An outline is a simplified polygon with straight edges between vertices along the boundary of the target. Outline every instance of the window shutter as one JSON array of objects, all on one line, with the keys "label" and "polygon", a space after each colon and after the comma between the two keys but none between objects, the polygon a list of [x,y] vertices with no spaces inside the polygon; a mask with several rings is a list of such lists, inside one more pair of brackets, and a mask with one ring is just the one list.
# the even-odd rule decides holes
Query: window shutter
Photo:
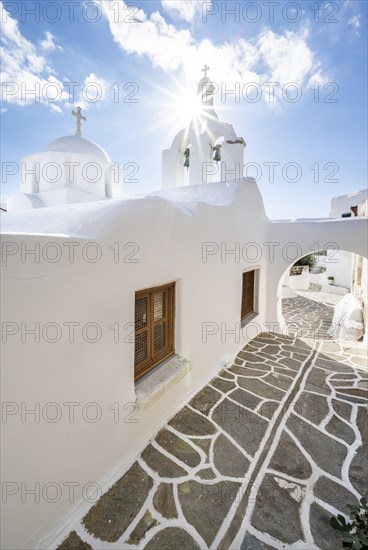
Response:
[{"label": "window shutter", "polygon": [[254,310],[254,271],[255,270],[243,273],[242,290],[241,316],[241,320]]},{"label": "window shutter", "polygon": [[175,327],[175,283],[142,291],[136,292],[135,305],[135,380],[137,380],[146,374],[164,360],[174,353]]}]

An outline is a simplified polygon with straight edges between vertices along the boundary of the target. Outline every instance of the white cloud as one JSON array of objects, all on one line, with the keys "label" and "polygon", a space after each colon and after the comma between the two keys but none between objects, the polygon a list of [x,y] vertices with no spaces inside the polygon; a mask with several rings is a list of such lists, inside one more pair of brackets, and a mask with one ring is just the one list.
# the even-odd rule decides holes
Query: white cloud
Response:
[{"label": "white cloud", "polygon": [[79,106],[85,110],[97,103],[98,103],[104,100],[106,96],[108,88],[108,83],[103,79],[97,77],[94,73],[90,73],[85,79],[83,85],[78,101],[76,101],[75,106]]},{"label": "white cloud", "polygon": [[202,12],[202,1],[194,0],[161,0],[161,4],[165,12],[174,17],[180,18],[189,23],[191,23],[197,18],[201,16]]},{"label": "white cloud", "polygon": [[348,26],[350,26],[356,36],[360,36],[360,34],[359,29],[361,25],[360,20],[360,13],[359,15],[355,15],[351,17],[348,21]]},{"label": "white cloud", "polygon": [[57,49],[63,52],[63,48],[60,46],[55,44],[55,38],[51,32],[47,31],[46,30],[45,36],[46,34],[46,38],[40,42],[40,47],[46,51],[54,51]]},{"label": "white cloud", "polygon": [[244,39],[216,44],[207,39],[196,41],[189,29],[181,30],[168,23],[162,15],[156,11],[149,18],[141,9],[135,16],[142,22],[128,24],[124,22],[128,8],[123,0],[119,3],[120,12],[112,11],[108,0],[98,0],[109,23],[113,38],[126,53],[148,56],[154,67],[159,67],[168,72],[180,70],[191,85],[197,82],[202,68],[206,62],[211,68],[209,75],[214,82],[226,82],[230,87],[236,82],[242,83],[272,81],[279,82],[281,86],[289,82],[296,82],[301,86],[318,73],[322,79],[320,64],[308,44],[308,32],[306,28],[297,31],[278,34],[270,30],[263,31],[257,38],[250,41]]},{"label": "white cloud", "polygon": [[268,67],[271,80],[283,83],[291,82],[302,83],[307,75],[315,68],[314,55],[307,43],[308,32],[305,30],[299,33],[293,32],[288,32],[283,35],[279,35],[269,30],[261,34],[257,42],[259,52],[263,61]]},{"label": "white cloud", "polygon": [[61,108],[57,105],[52,103],[49,104],[51,110],[60,114],[63,112]]},{"label": "white cloud", "polygon": [[[63,82],[55,76],[56,72],[39,52],[34,44],[25,38],[19,30],[18,23],[6,10],[0,0],[0,16],[3,23],[1,38],[1,98],[4,108],[11,104],[22,106],[38,103],[46,105],[54,112],[62,112],[61,108],[67,104],[71,105],[75,98],[71,98],[67,83],[68,79]],[[83,95],[86,99],[85,103],[90,106],[94,103],[93,98],[93,86],[87,88],[88,92],[85,91],[85,85],[94,82],[101,91],[101,101],[106,95],[106,83],[101,79],[97,78],[92,72],[80,85],[80,91],[84,91]],[[46,31],[46,38],[40,45],[45,52],[61,47],[56,45],[52,34]]]},{"label": "white cloud", "polygon": [[320,5],[320,21],[328,21],[331,19],[336,22],[340,22],[340,24],[331,24],[319,25],[318,32],[327,34],[330,40],[333,44],[347,39],[347,31],[359,38],[360,36],[360,31],[362,15],[360,6],[362,2],[350,0],[347,0],[342,3],[330,3],[334,5],[334,13],[331,12],[330,16],[327,16],[327,11],[323,9],[324,5],[322,2]]},{"label": "white cloud", "polygon": [[17,21],[10,16],[0,2],[1,18],[3,22],[1,39],[2,53],[1,75],[2,89],[2,101],[6,103],[13,103],[19,105],[26,105],[37,101],[41,103],[48,103],[44,98],[44,93],[51,82],[58,85],[62,91],[62,84],[53,76],[54,72],[43,56],[38,54],[35,46],[22,35],[19,29]]},{"label": "white cloud", "polygon": [[134,53],[140,55],[148,55],[154,66],[158,66],[170,70],[176,70],[182,66],[185,58],[187,58],[191,51],[196,55],[191,45],[193,41],[189,30],[182,30],[178,31],[173,25],[167,24],[165,20],[159,12],[154,12],[148,20],[143,10],[134,13],[134,18],[142,22],[137,23],[131,22],[128,6],[122,1],[114,5],[114,11],[111,10],[111,4],[109,0],[106,2],[101,2],[101,6],[110,24],[110,29],[116,42],[128,53]]},{"label": "white cloud", "polygon": [[308,84],[308,88],[315,84],[317,84],[321,86],[326,84],[330,81],[329,80],[326,75],[321,72],[321,70],[317,70],[309,79]]}]

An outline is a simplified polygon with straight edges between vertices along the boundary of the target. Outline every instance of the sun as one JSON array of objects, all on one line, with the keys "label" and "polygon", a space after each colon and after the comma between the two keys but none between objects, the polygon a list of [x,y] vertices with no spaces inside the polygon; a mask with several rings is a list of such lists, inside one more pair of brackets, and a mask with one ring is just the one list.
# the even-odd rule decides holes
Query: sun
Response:
[{"label": "sun", "polygon": [[183,82],[175,79],[171,88],[170,89],[166,89],[163,98],[163,102],[166,113],[167,113],[165,123],[169,120],[174,121],[178,126],[187,127],[191,125],[198,126],[200,127],[203,122],[205,110],[201,97],[194,84],[186,81]]},{"label": "sun", "polygon": [[203,104],[200,97],[195,90],[191,89],[182,89],[180,95],[177,96],[177,100],[173,102],[174,104],[173,106],[182,117],[188,122],[194,122],[203,116]]},{"label": "sun", "polygon": [[155,123],[144,129],[145,133],[153,133],[161,130],[165,133],[168,128],[172,129],[174,127],[178,129],[193,127],[196,133],[200,132],[205,125],[207,120],[212,116],[208,106],[202,102],[202,94],[198,92],[198,85],[190,81],[184,80],[173,77],[170,86],[160,84],[156,82],[149,81],[159,96],[158,100],[156,99],[151,102],[152,107],[161,113]]}]

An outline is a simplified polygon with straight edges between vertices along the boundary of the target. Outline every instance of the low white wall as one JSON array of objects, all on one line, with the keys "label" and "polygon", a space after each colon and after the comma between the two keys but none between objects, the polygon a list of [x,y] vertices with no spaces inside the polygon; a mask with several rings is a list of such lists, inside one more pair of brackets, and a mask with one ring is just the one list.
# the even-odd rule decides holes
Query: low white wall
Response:
[{"label": "low white wall", "polygon": [[325,284],[327,284],[327,277],[326,272],[321,272],[323,273],[316,274],[310,273],[310,283],[322,285]]},{"label": "low white wall", "polygon": [[349,290],[344,287],[333,285],[335,284],[323,284],[321,290],[322,292],[331,294],[335,294],[343,296],[349,293]]},{"label": "low white wall", "polygon": [[295,275],[288,274],[285,278],[284,285],[289,286],[293,290],[308,290],[310,282],[310,274],[308,269],[304,269],[301,274]]},{"label": "low white wall", "polygon": [[326,268],[325,274],[326,278],[333,275],[334,279],[333,284],[339,286],[344,287],[350,291],[351,287],[353,263],[353,255],[347,251],[335,249],[327,249],[327,256],[320,256],[317,265]]}]

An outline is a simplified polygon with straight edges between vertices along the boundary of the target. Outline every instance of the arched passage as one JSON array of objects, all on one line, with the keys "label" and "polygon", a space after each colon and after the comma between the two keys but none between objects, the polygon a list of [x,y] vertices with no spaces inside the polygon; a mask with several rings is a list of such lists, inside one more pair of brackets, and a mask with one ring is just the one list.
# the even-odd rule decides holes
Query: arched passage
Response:
[{"label": "arched passage", "polygon": [[339,338],[339,320],[334,318],[335,307],[341,300],[340,310],[343,306],[343,302],[347,300],[351,304],[356,302],[359,309],[354,316],[350,331],[351,338],[358,339],[363,337],[367,324],[367,296],[366,291],[367,265],[367,259],[347,251],[332,249],[327,251],[319,251],[303,256],[292,266],[287,268],[279,280],[277,292],[277,311],[279,324],[285,334],[317,340],[333,340]]},{"label": "arched passage", "polygon": [[282,308],[282,282],[286,273],[297,260],[311,253],[331,248],[349,252],[367,258],[368,237],[367,232],[367,218],[351,218],[347,219],[299,220],[291,222],[271,222],[269,226],[268,237],[266,244],[267,264],[267,285],[266,290],[267,296],[266,329],[282,332],[283,327]]}]

